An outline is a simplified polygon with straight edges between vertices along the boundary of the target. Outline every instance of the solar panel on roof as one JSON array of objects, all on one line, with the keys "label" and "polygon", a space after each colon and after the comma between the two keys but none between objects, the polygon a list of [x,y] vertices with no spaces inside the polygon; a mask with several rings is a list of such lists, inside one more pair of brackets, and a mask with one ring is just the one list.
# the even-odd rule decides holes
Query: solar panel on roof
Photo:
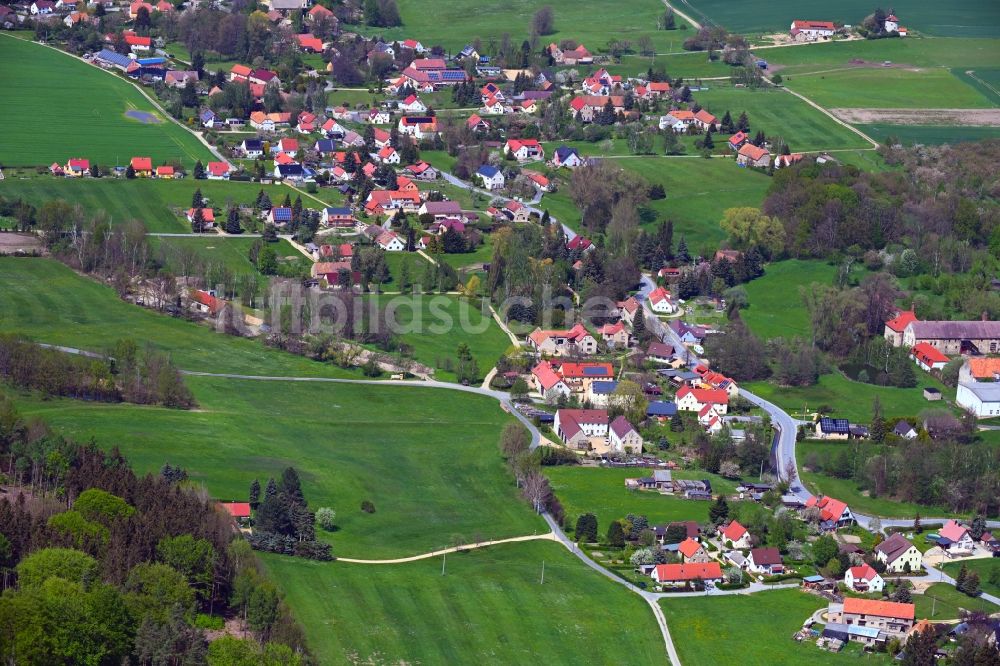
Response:
[{"label": "solar panel on roof", "polygon": [[583,369],[584,375],[599,376],[604,376],[608,374],[605,368],[601,367],[585,367]]}]

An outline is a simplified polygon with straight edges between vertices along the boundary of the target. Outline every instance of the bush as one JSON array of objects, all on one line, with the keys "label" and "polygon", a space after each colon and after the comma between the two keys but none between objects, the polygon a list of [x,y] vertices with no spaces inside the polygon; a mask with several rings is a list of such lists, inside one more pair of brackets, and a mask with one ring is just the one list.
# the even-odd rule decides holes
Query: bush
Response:
[{"label": "bush", "polygon": [[200,613],[196,615],[194,624],[195,628],[206,630],[221,630],[224,628],[225,622],[223,618],[218,616]]},{"label": "bush", "polygon": [[374,505],[370,500],[365,500],[361,502],[361,510],[366,513],[373,514],[376,510]]},{"label": "bush", "polygon": [[317,521],[324,530],[331,531],[335,528],[335,519],[336,513],[331,507],[320,507],[316,512],[316,517]]}]

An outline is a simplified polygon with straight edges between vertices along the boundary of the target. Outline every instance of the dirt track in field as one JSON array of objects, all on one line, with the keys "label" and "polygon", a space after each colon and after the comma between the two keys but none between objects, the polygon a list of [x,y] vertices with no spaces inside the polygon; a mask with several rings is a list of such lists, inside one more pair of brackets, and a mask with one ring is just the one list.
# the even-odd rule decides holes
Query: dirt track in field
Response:
[{"label": "dirt track in field", "polygon": [[910,125],[947,125],[1000,127],[1000,109],[952,109],[948,108],[928,109],[889,109],[867,108],[831,108],[829,112],[845,122],[863,124],[880,123]]}]

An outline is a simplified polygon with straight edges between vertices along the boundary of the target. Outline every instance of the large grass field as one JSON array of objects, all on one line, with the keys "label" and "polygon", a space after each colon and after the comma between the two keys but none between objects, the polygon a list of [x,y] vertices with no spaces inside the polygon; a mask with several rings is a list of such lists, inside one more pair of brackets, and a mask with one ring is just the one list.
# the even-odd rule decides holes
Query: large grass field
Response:
[{"label": "large grass field", "polygon": [[[318,563],[277,556],[264,556],[267,569],[282,585],[298,619],[303,622],[311,648],[322,664],[542,664],[619,663],[625,649],[630,664],[666,664],[664,645],[649,607],[636,595],[588,570],[560,545],[547,542],[528,542],[448,555],[443,577],[441,558],[388,566]],[[544,561],[544,585],[540,580]]]},{"label": "large grass field", "polygon": [[[801,479],[811,492],[817,495],[829,495],[847,503],[853,510],[868,515],[876,515],[888,518],[912,519],[919,515],[941,517],[952,515],[950,511],[942,507],[935,507],[907,502],[903,502],[884,497],[872,498],[861,492],[852,480],[835,478],[827,475],[807,472],[800,472]],[[802,460],[802,454],[797,453],[797,457]],[[802,451],[807,451],[809,447],[802,447]]]},{"label": "large grass field", "polygon": [[996,596],[1000,596],[1000,585],[993,584],[989,582],[990,571],[1000,570],[1000,559],[994,558],[981,559],[967,560],[963,562],[953,562],[945,564],[943,568],[946,573],[953,578],[957,576],[963,564],[971,571],[979,573],[981,589],[986,593]]},{"label": "large grass field", "polygon": [[[453,539],[502,538],[545,530],[544,524],[517,495],[514,481],[502,462],[497,445],[500,430],[509,419],[493,399],[453,391],[386,384],[358,385],[187,377],[199,404],[199,412],[24,397],[20,404],[23,414],[41,416],[52,426],[83,441],[93,437],[104,446],[118,445],[139,471],[157,471],[166,461],[182,466],[216,498],[245,500],[251,479],[279,475],[284,466],[295,465],[302,477],[304,491],[312,507],[332,506],[340,529],[329,537],[337,555],[370,558],[412,555],[450,545]],[[359,510],[362,500],[371,500],[377,510],[372,515]]]},{"label": "large grass field", "polygon": [[782,48],[759,49],[758,54],[767,59],[770,64],[782,66],[781,72],[783,76],[834,68],[850,66],[853,59],[879,65],[888,60],[899,66],[934,68],[938,67],[971,69],[997,67],[998,40],[994,39],[944,38],[915,39],[900,39],[841,41]]},{"label": "large grass field", "polygon": [[858,662],[877,664],[891,664],[891,657],[884,654],[861,655],[858,651],[848,650],[846,654],[834,654],[821,650],[812,642],[798,643],[791,637],[815,611],[828,605],[826,599],[793,589],[785,589],[754,594],[710,597],[664,598],[660,602],[682,663],[686,666],[714,666],[718,664],[743,664],[749,666],[770,666],[776,664],[804,664],[839,665]]},{"label": "large grass field", "polygon": [[831,70],[818,70],[814,73],[804,73],[786,77],[785,84],[791,89],[804,95],[819,105],[830,108],[989,108],[997,105],[977,88],[943,68],[875,67],[847,67]]},{"label": "large grass field", "polygon": [[[256,267],[249,261],[249,249],[257,238],[209,235],[204,237],[150,237],[150,241],[158,258],[162,260],[167,268],[176,274],[181,274],[190,258],[195,258],[206,266],[221,266],[234,275],[257,274]],[[281,239],[270,246],[275,251],[281,261],[301,262],[308,266],[312,262],[293,247],[287,240]],[[260,281],[265,287],[267,278],[261,275]]]},{"label": "large grass field", "polygon": [[[720,24],[733,31],[748,33],[787,31],[793,19],[810,18],[833,21],[844,24],[860,24],[865,17],[873,12],[873,6],[864,0],[846,0],[833,4],[819,0],[807,0],[796,2],[771,2],[756,0],[735,4],[721,0],[689,0],[683,3],[683,9],[694,14],[695,20]],[[910,0],[893,6],[904,25],[912,30],[941,36],[1000,37],[1000,8],[985,0],[956,0],[945,5],[927,0]]]},{"label": "large grass field", "polygon": [[[383,308],[391,308],[399,340],[411,348],[411,356],[417,361],[432,368],[445,359],[455,360],[458,346],[463,343],[469,346],[478,365],[480,373],[477,379],[482,379],[511,345],[510,339],[499,327],[488,311],[483,315],[481,302],[452,295],[437,295],[372,296]],[[455,374],[440,368],[435,371],[435,378],[454,382]]]},{"label": "large grass field", "polygon": [[[388,41],[418,38],[426,48],[439,44],[454,53],[477,38],[486,46],[492,39],[498,44],[506,33],[517,46],[531,37],[532,15],[543,5],[525,0],[480,4],[471,10],[468,6],[446,0],[403,0],[398,3],[403,25],[394,29],[363,29],[367,33],[378,33]],[[629,39],[634,47],[640,36],[649,36],[658,52],[665,52],[671,43],[678,45],[691,31],[663,31],[656,28],[665,8],[659,0],[639,0],[629,5],[627,12],[615,5],[587,0],[572,2],[568,0],[554,0],[545,4],[552,7],[556,32],[539,38],[540,46],[567,39],[583,43],[593,54],[604,48],[610,39]],[[678,29],[684,21],[677,17]]]},{"label": "large grass field", "polygon": [[0,258],[0,285],[4,286],[0,302],[0,331],[21,333],[36,341],[98,351],[108,350],[118,339],[129,337],[169,354],[180,368],[200,371],[262,375],[288,375],[342,377],[358,375],[324,364],[268,348],[255,341],[218,334],[206,327],[152,312],[119,300],[111,288],[80,276],[55,260],[8,258]]},{"label": "large grass field", "polygon": [[853,422],[866,424],[871,421],[873,399],[877,395],[882,405],[883,413],[902,416],[907,415],[916,415],[926,409],[942,407],[941,403],[929,403],[922,396],[922,386],[933,386],[941,389],[942,385],[923,373],[918,373],[918,386],[913,388],[903,388],[887,387],[852,381],[839,372],[832,372],[820,376],[818,384],[807,387],[779,387],[772,383],[761,381],[749,382],[744,385],[748,390],[780,406],[790,413],[794,412],[801,416],[804,406],[811,412],[823,409],[825,415],[847,418]]},{"label": "large grass field", "polygon": [[741,312],[741,316],[755,334],[764,340],[779,337],[787,338],[798,337],[808,340],[811,336],[811,327],[809,315],[799,289],[809,289],[813,283],[831,285],[836,274],[836,267],[817,260],[798,260],[792,259],[766,265],[765,275],[745,285],[750,306]]},{"label": "large grass field", "polygon": [[[544,468],[555,493],[563,504],[567,515],[574,517],[590,512],[597,516],[599,533],[603,535],[612,521],[623,518],[629,513],[648,516],[651,525],[684,520],[707,521],[710,502],[686,500],[678,497],[651,492],[629,491],[624,486],[625,478],[646,475],[647,471],[639,469],[597,468],[566,466]],[[675,470],[673,474],[675,478],[696,479],[708,479],[712,482],[713,492],[731,494],[735,491],[735,483],[707,472]]]},{"label": "large grass field", "polygon": [[[113,224],[135,219],[142,221],[150,232],[189,233],[192,229],[182,214],[190,207],[195,190],[200,189],[209,206],[224,210],[230,202],[237,204],[252,204],[261,188],[265,190],[275,205],[280,204],[288,194],[294,202],[295,196],[301,196],[306,207],[317,208],[323,205],[318,201],[284,186],[234,181],[195,180],[191,178],[180,180],[138,179],[131,180],[110,178],[92,179],[73,179],[42,177],[17,178],[8,176],[0,189],[0,195],[9,198],[21,198],[37,206],[51,199],[63,199],[71,203],[80,205],[89,213],[106,212]],[[324,188],[315,196],[335,206],[343,199],[337,190]]]},{"label": "large grass field", "polygon": [[762,130],[768,137],[781,136],[793,151],[813,151],[871,147],[868,142],[811,106],[783,90],[770,87],[758,89],[739,89],[726,85],[711,85],[709,90],[695,93],[696,101],[720,118],[729,110],[735,122],[741,112],[745,111],[750,121],[752,133]]},{"label": "large grass field", "polygon": [[[85,157],[105,167],[116,164],[126,164],[134,155],[151,156],[155,164],[177,159],[190,168],[197,159],[210,160],[212,155],[191,133],[162,116],[130,83],[50,48],[0,34],[0,61],[8,64],[0,70],[0,87],[4,92],[4,118],[8,128],[0,137],[0,160],[5,165],[48,165],[55,161],[64,164],[71,157]],[[141,111],[155,114],[157,123],[145,123],[125,117],[126,111]]]}]

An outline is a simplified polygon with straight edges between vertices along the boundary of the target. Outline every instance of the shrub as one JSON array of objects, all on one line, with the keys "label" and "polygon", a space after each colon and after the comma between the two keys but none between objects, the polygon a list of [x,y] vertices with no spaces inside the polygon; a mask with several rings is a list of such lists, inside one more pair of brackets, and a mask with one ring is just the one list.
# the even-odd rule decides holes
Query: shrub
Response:
[{"label": "shrub", "polygon": [[316,512],[316,519],[322,528],[327,531],[332,531],[335,526],[335,519],[336,513],[331,507],[320,507]]},{"label": "shrub", "polygon": [[366,513],[373,514],[376,510],[374,504],[368,500],[364,500],[361,504],[361,510]]}]

